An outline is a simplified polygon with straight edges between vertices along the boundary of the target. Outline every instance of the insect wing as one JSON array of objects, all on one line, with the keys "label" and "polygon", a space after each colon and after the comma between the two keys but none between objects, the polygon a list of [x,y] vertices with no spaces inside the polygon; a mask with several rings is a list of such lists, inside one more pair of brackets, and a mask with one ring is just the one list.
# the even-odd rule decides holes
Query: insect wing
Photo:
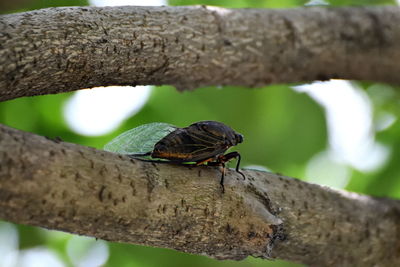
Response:
[{"label": "insect wing", "polygon": [[142,125],[127,131],[118,136],[112,140],[104,146],[104,150],[111,152],[122,154],[127,154],[144,153],[151,152],[157,142],[178,128],[170,124],[164,123],[150,123],[148,124]]},{"label": "insect wing", "polygon": [[152,155],[153,158],[158,158],[181,162],[196,162],[203,161],[225,152],[227,148],[223,141],[219,137],[207,132],[200,128],[194,127],[187,127],[178,129],[159,141],[155,146]]},{"label": "insect wing", "polygon": [[192,142],[193,151],[192,152],[193,156],[199,159],[204,159],[215,156],[219,154],[224,153],[227,149],[224,141],[224,137],[221,135],[217,135],[212,132],[206,131],[200,127],[192,127],[197,124],[192,124],[194,125],[188,127],[187,134],[191,138]]},{"label": "insect wing", "polygon": [[199,135],[191,135],[191,136],[195,142],[191,143],[193,144],[188,144],[189,149],[191,149],[191,154],[194,160],[197,161],[201,161],[215,156],[225,152],[227,149],[219,144],[217,143],[211,143],[207,140],[202,140],[198,139]]}]

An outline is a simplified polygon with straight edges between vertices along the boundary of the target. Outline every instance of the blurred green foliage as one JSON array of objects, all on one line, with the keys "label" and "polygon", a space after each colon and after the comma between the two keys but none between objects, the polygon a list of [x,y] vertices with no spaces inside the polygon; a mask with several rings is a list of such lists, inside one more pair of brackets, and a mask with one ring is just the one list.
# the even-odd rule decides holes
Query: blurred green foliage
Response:
[{"label": "blurred green foliage", "polygon": [[384,116],[381,115],[391,115],[395,121],[391,126],[381,131],[377,131],[376,138],[378,141],[386,145],[391,151],[390,158],[382,168],[372,173],[367,173],[355,172],[353,175],[347,188],[349,190],[366,194],[377,196],[396,198],[400,198],[400,166],[399,162],[400,156],[400,124],[398,121],[400,114],[400,88],[382,84],[361,84],[365,89],[373,103],[374,109],[374,117],[377,122]]},{"label": "blurred green foliage", "polygon": [[[235,87],[216,88],[212,87],[203,88],[190,92],[181,93],[168,86],[155,88],[148,102],[141,111],[129,119],[113,132],[107,135],[98,137],[85,137],[72,132],[67,126],[63,117],[63,106],[71,94],[63,94],[23,98],[0,103],[0,123],[19,129],[50,137],[60,137],[66,141],[99,148],[116,136],[123,132],[139,125],[151,122],[164,122],[183,127],[200,120],[217,120],[225,123],[245,136],[245,142],[236,148],[242,155],[244,165],[262,165],[271,170],[295,177],[303,177],[309,160],[328,146],[326,124],[323,109],[306,94],[293,91],[288,85],[277,85],[259,89],[250,89]],[[202,256],[190,255],[165,249],[119,244],[109,242],[110,256],[106,266],[137,266],[143,267],[162,266],[297,266],[297,264],[280,261],[271,262],[252,258],[240,262],[226,261],[216,261]],[[347,189],[367,194],[400,198],[400,165],[397,161],[400,157],[400,125],[396,120],[393,125],[377,133],[376,139],[391,149],[390,158],[382,168],[371,173],[364,173],[353,170]],[[27,226],[18,226],[21,249],[44,245],[57,253],[68,267],[73,265],[65,252],[70,235]],[[369,95],[374,105],[374,118],[378,118],[383,114],[391,114],[397,120],[400,114],[400,90],[387,85],[359,83]],[[229,1],[225,0],[170,0],[171,5],[184,5],[201,4],[231,7],[283,8],[301,6],[308,2],[296,0],[266,0],[262,1],[244,0]],[[59,1],[41,0],[30,1],[28,6],[20,7],[19,11],[54,6],[77,5],[86,5],[87,1]],[[367,5],[394,4],[394,1],[353,0],[328,1],[331,5]]]}]

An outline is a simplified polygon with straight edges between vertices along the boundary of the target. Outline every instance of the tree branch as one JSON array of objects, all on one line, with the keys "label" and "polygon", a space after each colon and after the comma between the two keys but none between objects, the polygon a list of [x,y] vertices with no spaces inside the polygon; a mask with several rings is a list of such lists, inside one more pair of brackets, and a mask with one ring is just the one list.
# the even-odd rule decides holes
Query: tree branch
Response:
[{"label": "tree branch", "polygon": [[360,8],[323,8],[319,7],[282,10],[248,9],[229,9],[206,7],[104,7],[52,8],[0,16],[0,101],[18,97],[65,92],[98,86],[119,85],[173,85],[182,90],[211,85],[235,85],[252,87],[278,83],[303,82],[336,78],[379,81],[400,84],[400,27],[400,8],[392,6]]},{"label": "tree branch", "polygon": [[197,254],[203,254],[219,259],[242,259],[249,255],[265,258],[280,258],[317,266],[394,266],[400,262],[400,201],[375,198],[331,189],[270,173],[246,170],[247,180],[243,180],[235,171],[227,171],[226,193],[222,194],[219,185],[220,170],[213,167],[188,167],[163,164],[146,163],[103,151],[48,139],[19,131],[0,125],[0,218],[14,222],[38,226],[91,236],[113,241],[164,247]]}]

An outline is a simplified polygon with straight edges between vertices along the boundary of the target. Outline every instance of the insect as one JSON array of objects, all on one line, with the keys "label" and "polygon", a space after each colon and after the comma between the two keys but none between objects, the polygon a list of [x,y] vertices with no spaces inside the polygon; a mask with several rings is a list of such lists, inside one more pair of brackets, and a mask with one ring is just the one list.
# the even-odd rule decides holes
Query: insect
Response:
[{"label": "insect", "polygon": [[[229,148],[243,142],[243,136],[228,126],[220,122],[214,121],[201,121],[184,128],[179,128],[168,124],[160,123],[148,124],[157,128],[152,131],[159,134],[143,133],[146,128],[141,130],[137,130],[134,134],[138,135],[140,133],[142,137],[153,138],[146,143],[144,142],[138,142],[142,147],[134,146],[125,133],[111,141],[105,149],[109,151],[127,154],[131,157],[145,161],[165,163],[192,165],[196,166],[201,165],[218,166],[222,167],[222,171],[220,184],[224,193],[225,163],[235,158],[237,159],[236,170],[245,180],[245,176],[239,169],[241,158],[239,152],[232,152],[224,154]],[[146,156],[150,157],[150,159],[142,158]],[[132,131],[138,128],[133,128]]]}]

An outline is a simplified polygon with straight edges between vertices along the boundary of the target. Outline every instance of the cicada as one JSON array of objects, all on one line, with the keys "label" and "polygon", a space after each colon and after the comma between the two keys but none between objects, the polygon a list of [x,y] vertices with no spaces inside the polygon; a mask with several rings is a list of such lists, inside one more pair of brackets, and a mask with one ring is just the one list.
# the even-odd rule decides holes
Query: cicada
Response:
[{"label": "cicada", "polygon": [[[224,179],[226,170],[225,163],[235,158],[237,159],[236,170],[245,180],[245,175],[239,170],[241,157],[237,151],[224,154],[229,148],[243,142],[243,136],[228,126],[220,122],[214,121],[201,121],[192,124],[188,127],[180,128],[169,124],[161,123],[154,123],[140,126],[129,131],[117,137],[104,147],[105,149],[112,152],[127,154],[131,157],[145,161],[191,165],[201,165],[218,166],[222,167],[222,171],[220,184],[224,193]],[[147,156],[151,159],[142,158]],[[140,140],[133,140],[135,138]]]}]

